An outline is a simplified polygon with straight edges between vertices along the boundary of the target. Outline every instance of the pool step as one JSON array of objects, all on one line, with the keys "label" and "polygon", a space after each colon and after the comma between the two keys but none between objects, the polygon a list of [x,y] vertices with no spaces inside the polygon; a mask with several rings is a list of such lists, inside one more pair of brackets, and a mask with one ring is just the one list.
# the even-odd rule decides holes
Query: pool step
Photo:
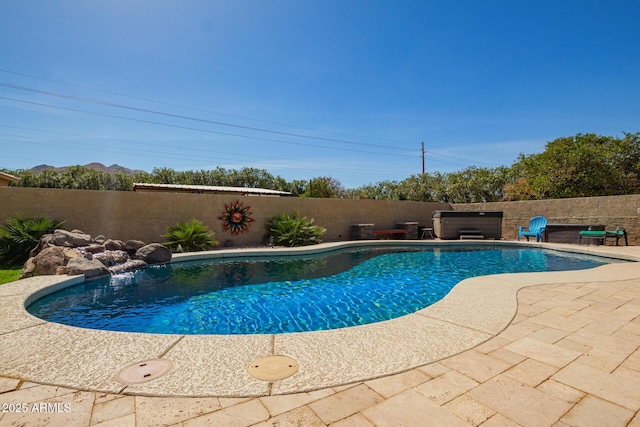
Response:
[{"label": "pool step", "polygon": [[484,238],[484,234],[483,236],[481,230],[477,229],[460,229],[458,232],[461,240],[483,240]]},{"label": "pool step", "polygon": [[478,235],[474,234],[472,235],[460,235],[460,240],[483,240],[485,237],[483,235],[479,234]]}]

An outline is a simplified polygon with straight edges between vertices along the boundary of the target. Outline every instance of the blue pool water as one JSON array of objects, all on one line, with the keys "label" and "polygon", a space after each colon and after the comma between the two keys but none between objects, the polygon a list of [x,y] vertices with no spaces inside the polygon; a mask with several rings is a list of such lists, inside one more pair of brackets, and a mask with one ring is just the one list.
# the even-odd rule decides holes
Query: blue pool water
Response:
[{"label": "blue pool water", "polygon": [[243,334],[282,333],[333,329],[377,322],[412,313],[440,300],[459,282],[468,277],[500,273],[531,272],[587,269],[615,261],[595,257],[529,248],[436,247],[427,249],[385,248],[356,250],[348,249],[315,256],[259,259],[225,262],[215,260],[186,262],[152,267],[85,283],[61,290],[37,300],[27,308],[30,313],[49,321],[86,328],[134,332],[186,334]]}]

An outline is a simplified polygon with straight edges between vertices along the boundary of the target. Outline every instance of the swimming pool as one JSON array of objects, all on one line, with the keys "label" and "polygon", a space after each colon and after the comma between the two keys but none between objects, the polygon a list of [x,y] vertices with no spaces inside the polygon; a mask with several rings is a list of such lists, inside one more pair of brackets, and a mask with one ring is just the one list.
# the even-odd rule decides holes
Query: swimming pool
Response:
[{"label": "swimming pool", "polygon": [[531,272],[586,269],[616,261],[597,257],[535,248],[443,246],[424,248],[386,247],[337,250],[323,254],[292,257],[239,259],[230,261],[208,260],[175,263],[117,275],[64,289],[34,301],[27,309],[31,314],[49,321],[86,328],[117,331],[171,334],[267,334],[327,330],[379,322],[415,312],[440,300],[460,281],[469,277],[500,273]]}]

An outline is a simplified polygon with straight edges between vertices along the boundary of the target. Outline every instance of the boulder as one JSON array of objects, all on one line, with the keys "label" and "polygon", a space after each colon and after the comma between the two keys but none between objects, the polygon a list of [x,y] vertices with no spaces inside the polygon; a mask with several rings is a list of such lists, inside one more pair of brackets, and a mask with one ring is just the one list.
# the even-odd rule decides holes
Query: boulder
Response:
[{"label": "boulder", "polygon": [[59,229],[54,230],[54,244],[57,246],[76,247],[87,246],[91,244],[91,236],[83,233],[74,232],[70,232],[65,230]]},{"label": "boulder", "polygon": [[142,247],[146,245],[146,243],[142,241],[138,240],[127,240],[125,243],[125,249],[127,252],[134,253],[134,255],[136,251]]},{"label": "boulder", "polygon": [[20,274],[19,279],[23,279],[28,277],[32,277],[35,267],[34,257],[30,257],[25,263]]},{"label": "boulder", "polygon": [[144,261],[148,264],[154,264],[165,263],[170,261],[172,256],[171,251],[165,246],[159,243],[152,243],[142,247],[136,251],[135,258]]},{"label": "boulder", "polygon": [[32,273],[34,275],[52,275],[56,273],[58,267],[65,265],[65,259],[64,248],[59,246],[52,246],[42,250],[40,253],[33,258],[34,267]]},{"label": "boulder", "polygon": [[64,247],[63,249],[63,253],[65,265],[70,259],[74,258],[83,257],[83,254],[77,251],[72,248]]},{"label": "boulder", "polygon": [[142,268],[147,266],[147,263],[141,260],[129,260],[127,262],[110,267],[107,269],[113,274],[115,274],[136,269]]},{"label": "boulder", "polygon": [[118,240],[107,239],[104,243],[105,249],[108,250],[124,250],[124,244],[122,241]]},{"label": "boulder", "polygon": [[84,248],[84,250],[87,252],[96,254],[94,253],[97,253],[104,252],[106,249],[104,245],[98,244],[92,244]]},{"label": "boulder", "polygon": [[30,253],[30,257],[34,257],[44,249],[48,247],[54,246],[55,244],[54,242],[55,238],[54,234],[44,234],[40,239],[37,246],[33,249],[32,249]]},{"label": "boulder", "polygon": [[149,245],[139,240],[128,240],[125,244],[122,240],[107,239],[101,234],[92,240],[91,236],[80,230],[69,231],[61,229],[56,229],[53,234],[44,235],[40,240],[36,248],[31,252],[30,257],[24,265],[20,278],[24,278],[39,275],[70,274],[83,274],[88,278],[108,274],[110,270],[118,272],[142,268],[150,264],[164,263],[171,260],[171,253],[168,248],[158,243]]},{"label": "boulder", "polygon": [[127,252],[120,250],[114,251],[107,251],[99,253],[93,254],[93,258],[101,262],[107,267],[110,267],[127,262],[129,259]]},{"label": "boulder", "polygon": [[95,259],[89,260],[85,258],[81,257],[79,258],[72,258],[66,266],[66,274],[75,275],[84,274],[86,279],[101,276],[109,274],[109,270],[99,261]]}]

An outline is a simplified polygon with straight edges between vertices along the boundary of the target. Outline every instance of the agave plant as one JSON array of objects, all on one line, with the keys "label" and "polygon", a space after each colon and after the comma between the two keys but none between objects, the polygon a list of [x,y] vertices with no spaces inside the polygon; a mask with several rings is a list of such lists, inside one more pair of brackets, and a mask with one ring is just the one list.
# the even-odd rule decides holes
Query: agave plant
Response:
[{"label": "agave plant", "polygon": [[0,227],[0,259],[4,265],[17,265],[23,263],[28,259],[30,251],[36,247],[41,237],[46,234],[52,233],[56,228],[60,228],[64,223],[64,221],[53,220],[45,215],[30,215],[18,213],[8,219],[6,224]]},{"label": "agave plant", "polygon": [[314,220],[301,215],[296,210],[291,216],[286,212],[272,217],[266,220],[265,225],[267,232],[265,236],[267,240],[273,239],[274,244],[288,247],[312,245],[320,243],[322,235],[326,232],[326,229],[314,224]]},{"label": "agave plant", "polygon": [[168,240],[162,244],[167,246],[174,252],[183,252],[204,251],[216,246],[218,243],[215,239],[215,233],[209,231],[208,227],[200,221],[196,219],[192,219],[186,222],[178,222],[175,226],[167,228],[167,234],[162,236]]}]

